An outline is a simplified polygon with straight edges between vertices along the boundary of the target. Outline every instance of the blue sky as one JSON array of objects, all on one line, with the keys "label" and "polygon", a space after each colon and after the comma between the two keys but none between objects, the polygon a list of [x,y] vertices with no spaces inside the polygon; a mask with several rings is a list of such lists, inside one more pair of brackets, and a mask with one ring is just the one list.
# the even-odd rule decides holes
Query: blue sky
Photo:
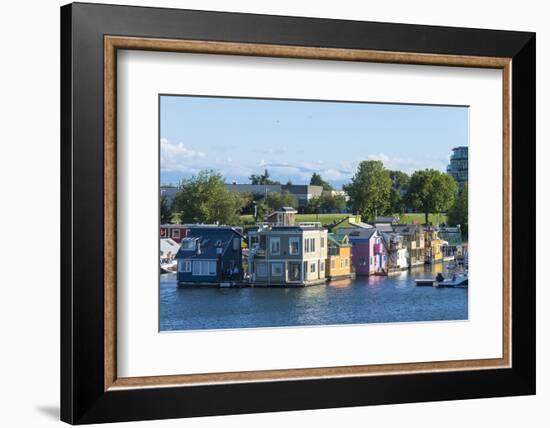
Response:
[{"label": "blue sky", "polygon": [[401,170],[411,174],[416,169],[434,168],[444,171],[453,147],[468,144],[468,107],[456,107],[362,103],[300,101],[176,96],[161,96],[160,130],[161,146],[161,184],[176,183],[195,174],[202,169],[213,169],[221,173],[228,182],[248,183],[248,175],[261,173],[266,168],[270,171],[272,178],[285,183],[290,180],[295,184],[308,183],[312,173],[317,172],[337,188],[351,179],[360,161],[373,159],[383,161],[387,168]]}]

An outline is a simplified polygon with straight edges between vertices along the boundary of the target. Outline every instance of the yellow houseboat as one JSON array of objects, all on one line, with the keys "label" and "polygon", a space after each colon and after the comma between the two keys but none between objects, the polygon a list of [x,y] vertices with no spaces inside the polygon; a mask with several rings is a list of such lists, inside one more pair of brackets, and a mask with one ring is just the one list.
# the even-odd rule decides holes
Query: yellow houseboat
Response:
[{"label": "yellow houseboat", "polygon": [[351,254],[352,248],[347,235],[342,235],[328,234],[328,247],[326,267],[326,277],[330,280],[352,278],[355,276],[352,266],[351,259]]},{"label": "yellow houseboat", "polygon": [[439,238],[437,229],[432,227],[428,227],[424,229],[425,239],[425,263],[430,264],[441,263],[443,260],[443,253],[442,248],[444,244],[443,240]]}]

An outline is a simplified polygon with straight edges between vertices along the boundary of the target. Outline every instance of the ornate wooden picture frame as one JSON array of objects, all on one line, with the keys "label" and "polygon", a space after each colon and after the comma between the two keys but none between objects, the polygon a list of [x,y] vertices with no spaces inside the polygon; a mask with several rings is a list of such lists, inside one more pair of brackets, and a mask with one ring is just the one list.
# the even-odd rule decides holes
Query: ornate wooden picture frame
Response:
[{"label": "ornate wooden picture frame", "polygon": [[[535,34],[529,33],[225,13],[84,4],[70,4],[61,9],[62,236],[61,351],[62,420],[74,424],[258,412],[530,394],[535,393],[535,261],[520,249],[534,247],[535,234],[521,233],[520,225],[534,222],[535,144]],[[117,123],[116,104],[117,53],[119,49],[288,58],[489,68],[502,70],[503,178],[503,285],[502,358],[472,360],[295,369],[141,377],[117,377],[116,360],[117,305],[116,280],[117,161],[116,138]]]}]

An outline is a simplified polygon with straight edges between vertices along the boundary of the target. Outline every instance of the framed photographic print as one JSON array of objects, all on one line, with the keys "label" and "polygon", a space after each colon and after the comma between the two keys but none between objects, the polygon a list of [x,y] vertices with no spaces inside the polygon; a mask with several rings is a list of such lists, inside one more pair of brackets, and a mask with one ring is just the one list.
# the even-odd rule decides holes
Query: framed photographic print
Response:
[{"label": "framed photographic print", "polygon": [[535,288],[534,233],[524,233],[535,217],[535,35],[531,33],[75,3],[61,8],[62,245],[61,348],[62,420],[75,424],[535,394]]}]

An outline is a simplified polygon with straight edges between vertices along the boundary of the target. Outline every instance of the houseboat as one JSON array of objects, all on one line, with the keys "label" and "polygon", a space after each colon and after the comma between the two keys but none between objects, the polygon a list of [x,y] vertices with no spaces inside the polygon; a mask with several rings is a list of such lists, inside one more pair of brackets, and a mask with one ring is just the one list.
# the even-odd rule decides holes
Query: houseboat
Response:
[{"label": "houseboat", "polygon": [[448,261],[455,260],[455,258],[462,255],[462,231],[460,225],[456,227],[439,227],[439,236],[443,241],[442,251],[443,253],[443,260]]},{"label": "houseboat", "polygon": [[[352,245],[352,265],[356,275],[382,275],[387,274],[387,252],[380,232],[375,228],[371,228],[365,229],[356,229],[347,233],[349,241]],[[347,229],[344,228],[339,231]]]},{"label": "houseboat", "polygon": [[243,280],[242,256],[242,242],[244,237],[240,229],[228,226],[208,225],[191,225],[188,229],[187,236],[182,239],[179,251],[176,256],[177,262],[177,281],[179,286],[218,286],[222,284],[237,285]]},{"label": "houseboat", "polygon": [[169,238],[179,244],[182,239],[186,237],[190,225],[176,224],[164,224],[160,226],[160,238]]},{"label": "houseboat", "polygon": [[429,226],[424,229],[425,239],[425,264],[432,264],[441,263],[443,260],[443,254],[442,250],[443,244],[443,240],[439,237],[438,233],[438,229],[432,226]]},{"label": "houseboat", "polygon": [[401,224],[393,226],[393,231],[403,237],[403,241],[407,251],[408,262],[408,266],[412,267],[424,265],[425,261],[425,241],[423,227],[417,224]]},{"label": "houseboat", "polygon": [[388,273],[398,272],[399,271],[408,269],[408,254],[406,245],[403,236],[394,232],[383,232],[381,233],[388,255],[388,261],[387,265]]},{"label": "houseboat", "polygon": [[332,280],[351,278],[356,277],[352,267],[351,252],[352,247],[350,243],[347,235],[342,235],[328,234],[328,245],[327,260],[325,264],[326,270],[325,274],[327,279]]},{"label": "houseboat", "polygon": [[277,211],[269,216],[267,222],[258,224],[258,230],[248,232],[249,254],[248,266],[249,270],[249,279],[252,286],[265,287],[299,287],[326,283],[325,266],[327,255],[327,231],[318,222],[304,223],[295,223],[295,210],[287,208]]}]

